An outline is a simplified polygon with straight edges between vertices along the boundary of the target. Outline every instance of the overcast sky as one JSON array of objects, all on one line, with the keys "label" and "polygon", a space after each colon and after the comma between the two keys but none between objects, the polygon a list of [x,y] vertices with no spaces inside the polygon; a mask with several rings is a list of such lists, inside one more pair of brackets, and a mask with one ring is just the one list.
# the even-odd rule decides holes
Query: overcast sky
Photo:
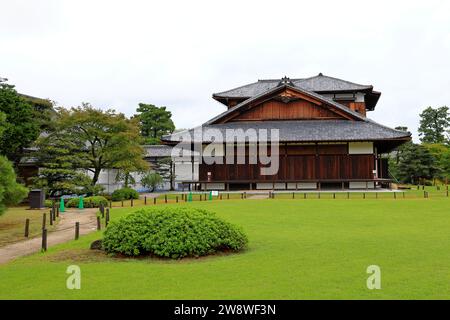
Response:
[{"label": "overcast sky", "polygon": [[59,105],[69,107],[90,101],[95,107],[106,108],[112,107],[129,115],[133,114],[139,101],[168,107],[178,128],[197,126],[226,109],[211,98],[212,93],[219,92],[265,78],[308,77],[321,73],[362,84],[372,84],[382,95],[375,111],[368,114],[370,118],[389,126],[406,125],[417,137],[418,115],[426,106],[450,105],[450,1],[261,1],[177,1],[19,0],[10,1],[0,0],[0,76],[8,78],[20,92],[56,101]]}]

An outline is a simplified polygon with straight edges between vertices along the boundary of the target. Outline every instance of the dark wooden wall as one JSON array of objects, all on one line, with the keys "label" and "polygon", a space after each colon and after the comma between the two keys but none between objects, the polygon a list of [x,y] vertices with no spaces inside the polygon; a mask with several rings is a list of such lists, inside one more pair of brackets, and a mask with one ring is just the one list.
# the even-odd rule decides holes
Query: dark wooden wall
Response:
[{"label": "dark wooden wall", "polygon": [[320,119],[342,119],[342,117],[323,106],[319,106],[308,101],[304,100],[299,100],[286,103],[275,100],[270,100],[254,107],[234,118],[233,121],[266,120],[302,120],[313,119],[311,120]]},{"label": "dark wooden wall", "polygon": [[375,162],[375,157],[373,154],[349,155],[347,145],[320,145],[280,147],[279,169],[277,174],[270,176],[264,176],[260,174],[261,164],[250,164],[246,158],[246,164],[214,164],[210,165],[204,164],[200,164],[200,168],[199,177],[200,181],[207,181],[208,177],[207,173],[211,171],[211,181],[261,181],[284,180],[288,181],[309,180],[330,180],[373,179],[373,173]]}]

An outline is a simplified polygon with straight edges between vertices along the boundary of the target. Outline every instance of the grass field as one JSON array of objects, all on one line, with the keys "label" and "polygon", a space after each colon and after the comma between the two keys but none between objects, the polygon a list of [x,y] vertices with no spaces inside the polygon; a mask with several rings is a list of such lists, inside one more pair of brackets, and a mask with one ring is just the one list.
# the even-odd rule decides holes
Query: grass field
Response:
[{"label": "grass field", "polygon": [[[243,253],[177,261],[154,259],[126,259],[112,258],[88,249],[92,241],[102,237],[99,231],[78,240],[51,248],[47,253],[22,258],[0,267],[0,299],[235,299],[450,299],[450,202],[449,198],[429,196],[431,198],[401,199],[322,199],[298,200],[286,199],[210,201],[177,204],[211,209],[226,220],[242,226],[249,237],[249,247]],[[82,274],[81,290],[66,290],[66,268],[73,264],[80,265]],[[366,286],[368,265],[377,265],[381,267],[382,290],[368,290]],[[114,208],[111,212],[112,219],[117,219],[138,208]]]},{"label": "grass field", "polygon": [[9,208],[5,214],[0,216],[0,247],[15,242],[24,240],[25,222],[26,218],[30,219],[29,237],[38,236],[41,234],[43,215],[43,213],[46,213],[46,228],[51,232],[56,225],[59,219],[57,219],[56,223],[52,226],[49,225],[49,210],[30,210],[25,207],[15,207],[13,208]]},{"label": "grass field", "polygon": [[[298,190],[275,192],[275,199],[304,199],[314,199],[318,198],[325,199],[401,199],[421,199],[425,196],[424,191],[426,191],[429,198],[447,198],[446,186],[443,185],[438,188],[434,186],[429,186],[417,188],[417,186],[411,186],[411,190],[405,190],[405,192],[396,193],[390,192],[374,192],[371,189],[359,191],[346,192],[323,190],[319,192],[306,190],[304,191]],[[148,197],[146,201],[146,205],[159,204],[165,204],[167,199],[167,203],[181,203],[186,202],[180,193],[169,193],[165,195],[161,194],[156,197],[156,200]],[[134,200],[117,201],[110,203],[113,208],[129,207],[134,206],[141,206],[145,205],[145,201],[142,196],[140,199]],[[221,192],[221,197],[213,197],[213,200],[233,200],[242,199],[244,195],[243,192],[225,192]],[[209,193],[203,191],[193,192],[192,200],[195,202],[206,201],[209,197]],[[251,196],[251,191],[249,191],[247,196]]]}]

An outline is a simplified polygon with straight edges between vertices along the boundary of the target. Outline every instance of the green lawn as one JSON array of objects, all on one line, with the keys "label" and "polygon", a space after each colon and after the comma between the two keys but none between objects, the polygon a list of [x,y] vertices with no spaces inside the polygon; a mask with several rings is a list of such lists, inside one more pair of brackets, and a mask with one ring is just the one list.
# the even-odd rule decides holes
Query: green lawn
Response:
[{"label": "green lawn", "polygon": [[29,210],[28,207],[15,207],[13,208],[8,208],[4,214],[0,216],[0,247],[19,241],[25,240],[24,234],[25,228],[25,222],[27,218],[30,219],[29,236],[30,237],[40,236],[42,228],[43,213],[46,213],[46,228],[51,232],[58,221],[52,226],[49,225],[50,214],[49,213],[50,209],[40,210]]},{"label": "green lawn", "polygon": [[[298,199],[208,201],[178,204],[212,209],[227,220],[243,227],[249,238],[249,248],[243,253],[177,261],[154,259],[125,259],[111,258],[87,249],[90,243],[102,235],[98,232],[69,243],[52,248],[46,253],[23,258],[0,267],[0,299],[9,299],[223,299],[423,299],[450,299],[450,198],[430,196],[430,199],[350,199],[312,199],[308,200]],[[66,290],[66,268],[72,264],[80,265],[82,274],[81,290]],[[366,286],[368,265],[379,265],[382,273],[382,290],[368,290]],[[137,208],[114,208],[111,212],[112,219],[117,219]]]}]

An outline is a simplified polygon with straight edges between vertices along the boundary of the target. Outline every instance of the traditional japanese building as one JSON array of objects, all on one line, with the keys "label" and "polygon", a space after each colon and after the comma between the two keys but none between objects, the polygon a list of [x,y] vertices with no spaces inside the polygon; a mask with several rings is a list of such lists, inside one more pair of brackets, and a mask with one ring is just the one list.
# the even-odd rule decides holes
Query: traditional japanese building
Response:
[{"label": "traditional japanese building", "polygon": [[[374,188],[387,185],[390,181],[387,160],[380,156],[411,139],[411,133],[392,129],[377,123],[367,117],[367,113],[374,110],[380,97],[381,93],[374,90],[372,85],[362,85],[320,74],[311,78],[262,80],[219,93],[213,94],[213,98],[226,106],[226,110],[201,126],[204,132],[211,129],[224,133],[229,128],[245,133],[248,129],[279,129],[279,168],[274,175],[261,175],[260,168],[265,165],[258,163],[236,164],[236,161],[228,161],[225,147],[214,155],[224,157],[223,163],[208,164],[192,155],[191,161],[175,162],[175,172],[177,181],[195,188],[222,190],[237,189],[279,189]],[[193,128],[188,133],[194,137],[195,142],[203,144],[203,150],[210,142],[203,132],[199,134]],[[183,132],[163,137],[163,141],[169,145],[176,145],[181,139]],[[246,158],[251,157],[252,150],[247,143],[244,150]],[[237,144],[233,157],[239,156]]]}]

